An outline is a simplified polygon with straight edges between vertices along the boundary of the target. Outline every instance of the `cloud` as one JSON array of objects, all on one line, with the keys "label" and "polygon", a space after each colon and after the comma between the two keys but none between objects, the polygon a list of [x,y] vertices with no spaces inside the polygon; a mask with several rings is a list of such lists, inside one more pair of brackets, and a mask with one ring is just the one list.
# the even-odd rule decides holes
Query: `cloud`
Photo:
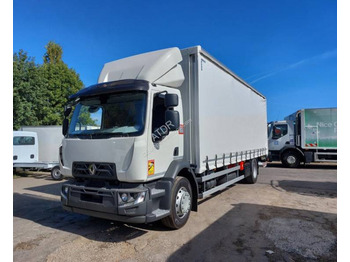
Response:
[{"label": "cloud", "polygon": [[336,56],[337,52],[336,48],[335,50],[328,51],[318,55],[308,58],[299,61],[295,63],[291,64],[279,69],[277,69],[273,71],[256,74],[251,76],[245,79],[253,78],[258,77],[249,83],[252,84],[257,82],[261,80],[275,75],[281,72],[299,67],[300,66],[310,62],[319,61],[323,60]]}]

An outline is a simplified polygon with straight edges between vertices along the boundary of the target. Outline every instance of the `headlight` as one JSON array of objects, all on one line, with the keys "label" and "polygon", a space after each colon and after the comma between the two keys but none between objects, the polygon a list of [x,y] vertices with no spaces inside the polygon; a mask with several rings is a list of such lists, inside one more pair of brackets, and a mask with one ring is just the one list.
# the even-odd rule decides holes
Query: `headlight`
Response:
[{"label": "headlight", "polygon": [[127,202],[129,197],[128,198],[128,194],[126,193],[122,193],[121,196],[121,198],[123,202]]},{"label": "headlight", "polygon": [[64,186],[63,184],[62,188],[62,192],[64,196],[67,196],[68,195],[69,187],[68,186]]},{"label": "headlight", "polygon": [[144,202],[146,194],[146,192],[140,192],[142,193],[138,193],[136,198],[133,199],[135,199],[134,204],[138,204],[139,203]]},{"label": "headlight", "polygon": [[126,205],[137,204],[144,202],[145,200],[146,195],[146,191],[143,192],[139,192],[135,193],[134,192],[130,193],[125,192],[121,193],[119,193],[120,199],[121,199],[123,203],[120,203],[123,205],[128,204]]}]

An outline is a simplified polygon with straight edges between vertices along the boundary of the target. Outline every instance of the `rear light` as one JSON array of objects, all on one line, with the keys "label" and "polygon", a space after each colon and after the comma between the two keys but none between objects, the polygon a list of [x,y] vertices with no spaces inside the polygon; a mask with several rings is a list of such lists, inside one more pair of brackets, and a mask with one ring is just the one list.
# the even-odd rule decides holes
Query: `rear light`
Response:
[{"label": "rear light", "polygon": [[30,157],[32,159],[34,159],[34,154],[31,154]]},{"label": "rear light", "polygon": [[236,164],[230,164],[226,167],[229,169],[232,168],[236,166]]},{"label": "rear light", "polygon": [[13,157],[13,160],[17,160],[18,158],[17,154],[16,156],[15,154]]}]

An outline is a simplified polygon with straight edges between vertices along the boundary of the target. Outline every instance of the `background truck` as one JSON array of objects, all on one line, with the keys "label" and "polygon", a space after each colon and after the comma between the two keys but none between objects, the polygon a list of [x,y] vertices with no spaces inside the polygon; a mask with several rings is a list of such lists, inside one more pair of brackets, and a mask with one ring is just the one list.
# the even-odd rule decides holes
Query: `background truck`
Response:
[{"label": "background truck", "polygon": [[[191,210],[197,211],[198,205],[197,200],[206,197],[239,181],[244,180],[248,183],[255,183],[258,175],[258,161],[267,157],[266,98],[198,46],[181,50],[173,48],[147,53],[111,62],[104,65],[97,84],[83,89],[71,96],[65,111],[65,119],[63,123],[63,132],[65,136],[62,143],[60,161],[62,175],[72,178],[62,186],[61,199],[64,210],[125,222],[138,223],[147,223],[161,219],[166,226],[173,228],[180,228],[187,222]],[[74,107],[69,125],[68,119]]]},{"label": "background truck", "polygon": [[13,167],[16,168],[43,170],[47,170],[51,171],[51,175],[54,180],[61,180],[63,177],[60,171],[59,162],[59,149],[63,138],[61,126],[22,126],[19,131],[13,131]]},{"label": "background truck", "polygon": [[321,108],[319,109],[302,109],[286,117],[285,120],[272,122],[268,124],[269,152],[269,161],[282,161],[283,165],[287,167],[298,167],[300,163],[321,162],[337,162],[337,108]]}]

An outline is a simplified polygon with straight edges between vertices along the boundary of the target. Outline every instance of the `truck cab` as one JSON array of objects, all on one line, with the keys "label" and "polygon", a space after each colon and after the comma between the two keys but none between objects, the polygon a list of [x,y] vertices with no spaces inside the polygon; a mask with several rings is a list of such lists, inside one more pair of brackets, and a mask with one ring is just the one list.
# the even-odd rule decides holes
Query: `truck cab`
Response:
[{"label": "truck cab", "polygon": [[280,121],[276,121],[268,123],[268,136],[269,158],[270,161],[281,161],[285,166],[289,166],[291,167],[299,165],[303,158],[301,153],[296,146],[295,131],[295,125],[294,121],[290,120],[284,120]]},{"label": "truck cab", "polygon": [[[182,157],[182,137],[178,130],[182,113],[180,91],[163,86],[153,86],[145,81],[131,81],[111,82],[107,84],[97,85],[88,90],[83,94],[77,94],[79,100],[74,106],[74,110],[66,136],[63,142],[62,163],[62,171],[65,176],[76,176],[89,177],[89,165],[93,163],[99,169],[97,165],[101,164],[102,171],[101,176],[107,175],[106,169],[112,169],[118,181],[137,182],[144,182],[156,179],[163,175],[167,168],[174,159]],[[105,88],[107,92],[95,93]],[[174,98],[171,105],[168,98]],[[102,167],[102,162],[109,162]]]},{"label": "truck cab", "polygon": [[274,151],[279,151],[284,147],[291,144],[294,145],[294,131],[287,122],[288,121],[277,121],[273,122],[268,123],[268,133],[269,143],[268,145],[270,150],[276,152]]}]

